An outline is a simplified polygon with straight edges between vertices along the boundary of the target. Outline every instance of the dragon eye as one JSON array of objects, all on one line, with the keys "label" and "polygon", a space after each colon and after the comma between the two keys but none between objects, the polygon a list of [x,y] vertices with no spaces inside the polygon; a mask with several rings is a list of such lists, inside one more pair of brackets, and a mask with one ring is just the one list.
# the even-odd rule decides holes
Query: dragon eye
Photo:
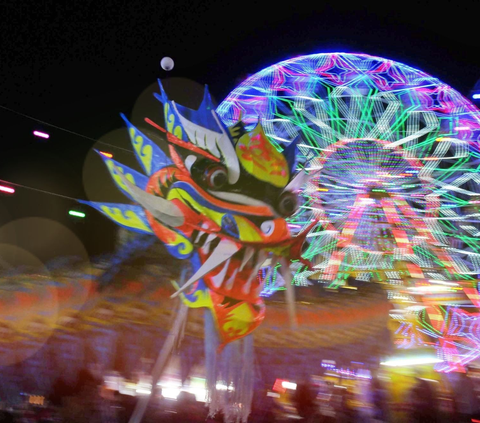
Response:
[{"label": "dragon eye", "polygon": [[290,216],[294,214],[298,208],[298,202],[297,197],[294,193],[290,192],[284,192],[279,198],[277,202],[277,210],[282,216],[286,217]]},{"label": "dragon eye", "polygon": [[216,164],[209,162],[205,160],[196,160],[191,163],[190,172],[194,180],[205,188],[213,190],[219,190],[223,188],[228,182],[228,176],[226,168],[220,164]]},{"label": "dragon eye", "polygon": [[271,220],[267,220],[269,221],[265,221],[261,224],[260,228],[265,235],[271,235],[273,232],[275,228],[275,222]]},{"label": "dragon eye", "polygon": [[213,190],[217,190],[222,189],[226,185],[228,180],[228,176],[226,171],[224,167],[220,166],[213,166],[205,170],[206,171],[204,175],[204,180],[208,187]]}]

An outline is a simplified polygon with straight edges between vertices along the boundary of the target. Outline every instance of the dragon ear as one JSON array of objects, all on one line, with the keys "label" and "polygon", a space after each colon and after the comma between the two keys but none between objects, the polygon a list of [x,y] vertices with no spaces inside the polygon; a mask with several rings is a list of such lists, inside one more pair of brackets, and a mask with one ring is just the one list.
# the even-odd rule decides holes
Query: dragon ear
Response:
[{"label": "dragon ear", "polygon": [[198,109],[196,110],[190,108],[171,101],[164,90],[160,80],[159,81],[160,94],[154,93],[154,97],[163,104],[165,123],[166,121],[167,130],[172,133],[180,139],[184,140],[188,140],[188,136],[184,128],[180,117],[183,117],[197,125],[213,131],[218,131],[218,125],[211,112],[215,107],[207,86],[205,86],[203,99]]},{"label": "dragon ear", "polygon": [[245,133],[239,137],[235,146],[236,152],[243,169],[249,174],[259,180],[270,184],[278,188],[283,188],[288,184],[291,175],[288,163],[285,155],[281,153],[270,139],[266,135],[259,119],[256,125],[252,130]]},{"label": "dragon ear", "polygon": [[141,233],[154,235],[154,234],[149,224],[143,208],[138,205],[131,205],[115,203],[89,202],[90,201],[77,200],[81,203],[93,207],[101,212],[117,224],[133,231]]},{"label": "dragon ear", "polygon": [[145,190],[148,183],[148,177],[110,158],[106,157],[99,151],[95,150],[100,156],[107,167],[110,174],[112,178],[117,186],[128,198],[133,199],[130,194],[127,187],[125,185],[119,175],[121,173],[133,184],[142,189]]},{"label": "dragon ear", "polygon": [[140,131],[128,120],[124,114],[120,115],[127,125],[132,144],[134,148],[135,154],[138,160],[144,169],[147,175],[151,175],[162,168],[171,165],[172,161],[168,157],[156,144]]}]

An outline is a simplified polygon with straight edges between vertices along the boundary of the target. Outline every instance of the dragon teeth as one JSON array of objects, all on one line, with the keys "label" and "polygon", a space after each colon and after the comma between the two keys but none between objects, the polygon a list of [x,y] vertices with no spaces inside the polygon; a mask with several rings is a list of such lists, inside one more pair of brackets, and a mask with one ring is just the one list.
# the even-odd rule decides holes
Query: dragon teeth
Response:
[{"label": "dragon teeth", "polygon": [[251,290],[252,282],[257,275],[262,265],[266,258],[267,254],[263,251],[259,251],[255,256],[256,261],[255,261],[251,272],[249,277],[247,281],[242,288],[243,293],[248,294]]},{"label": "dragon teeth", "polygon": [[212,234],[209,234],[202,248],[202,252],[205,254],[208,254],[210,249],[211,243],[211,242],[217,238],[216,235]]},{"label": "dragon teeth", "polygon": [[222,285],[229,267],[230,261],[230,257],[225,263],[222,269],[217,275],[213,276],[211,276],[211,279],[215,287],[218,288]]},{"label": "dragon teeth", "polygon": [[225,287],[227,290],[231,290],[233,287],[234,282],[236,277],[239,270],[240,269],[236,268],[233,273],[227,281],[225,285]]},{"label": "dragon teeth", "polygon": [[196,238],[194,241],[194,244],[199,244],[200,241],[203,235],[205,235],[205,233],[200,231],[199,230]]},{"label": "dragon teeth", "polygon": [[254,254],[255,251],[254,248],[250,247],[245,247],[245,250],[243,259],[240,267],[240,271],[242,271],[245,266],[250,260]]},{"label": "dragon teeth", "polygon": [[236,253],[240,250],[240,246],[238,244],[226,239],[215,238],[210,244],[215,247],[215,250],[189,280],[176,292],[170,297],[172,298],[176,297],[194,283],[219,266],[223,263],[229,260]]}]

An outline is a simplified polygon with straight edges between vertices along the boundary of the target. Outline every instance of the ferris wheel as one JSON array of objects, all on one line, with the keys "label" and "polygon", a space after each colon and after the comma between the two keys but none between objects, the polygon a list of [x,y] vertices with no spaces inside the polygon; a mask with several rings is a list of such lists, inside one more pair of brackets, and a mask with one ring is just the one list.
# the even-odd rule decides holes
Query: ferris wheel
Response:
[{"label": "ferris wheel", "polygon": [[[416,304],[399,311],[413,310],[409,317],[398,317],[404,338],[398,345],[408,347],[415,343],[422,343],[422,336],[436,339],[442,370],[447,371],[457,368],[479,356],[480,297],[478,292],[480,268],[480,111],[469,101],[451,87],[426,73],[395,61],[363,54],[327,53],[297,57],[271,66],[251,76],[230,93],[216,110],[228,126],[240,119],[253,126],[260,120],[271,141],[281,151],[294,142],[297,147],[297,170],[305,173],[306,181],[299,192],[302,205],[290,221],[290,230],[300,232],[314,221],[319,221],[308,235],[309,243],[303,255],[314,262],[314,271],[296,267],[296,284],[318,281],[331,288],[342,286],[350,274],[358,280],[382,282],[390,287],[389,298],[394,302]],[[275,269],[262,274],[268,277],[275,276]]]},{"label": "ferris wheel", "polygon": [[217,111],[227,124],[232,124],[242,116],[243,121],[255,125],[259,117],[267,135],[282,149],[294,141],[298,148],[298,169],[304,169],[310,176],[301,194],[303,201],[300,211],[291,219],[291,229],[300,231],[316,217],[320,223],[309,235],[310,244],[304,255],[315,261],[320,280],[331,280],[344,272],[363,273],[368,280],[372,271],[384,270],[395,277],[395,261],[408,260],[410,269],[426,269],[427,276],[438,278],[476,277],[480,270],[480,253],[478,248],[480,189],[478,138],[480,134],[480,112],[454,89],[426,73],[394,61],[363,54],[327,53],[298,57],[273,65],[250,77],[234,90],[219,106]]}]

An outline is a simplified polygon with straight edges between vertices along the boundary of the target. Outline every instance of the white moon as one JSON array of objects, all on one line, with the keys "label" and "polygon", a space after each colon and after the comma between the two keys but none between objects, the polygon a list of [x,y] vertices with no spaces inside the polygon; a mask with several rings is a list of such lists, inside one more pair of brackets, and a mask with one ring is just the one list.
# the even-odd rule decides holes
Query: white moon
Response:
[{"label": "white moon", "polygon": [[163,57],[161,60],[160,64],[163,70],[168,71],[172,70],[174,66],[174,60],[169,57]]}]

